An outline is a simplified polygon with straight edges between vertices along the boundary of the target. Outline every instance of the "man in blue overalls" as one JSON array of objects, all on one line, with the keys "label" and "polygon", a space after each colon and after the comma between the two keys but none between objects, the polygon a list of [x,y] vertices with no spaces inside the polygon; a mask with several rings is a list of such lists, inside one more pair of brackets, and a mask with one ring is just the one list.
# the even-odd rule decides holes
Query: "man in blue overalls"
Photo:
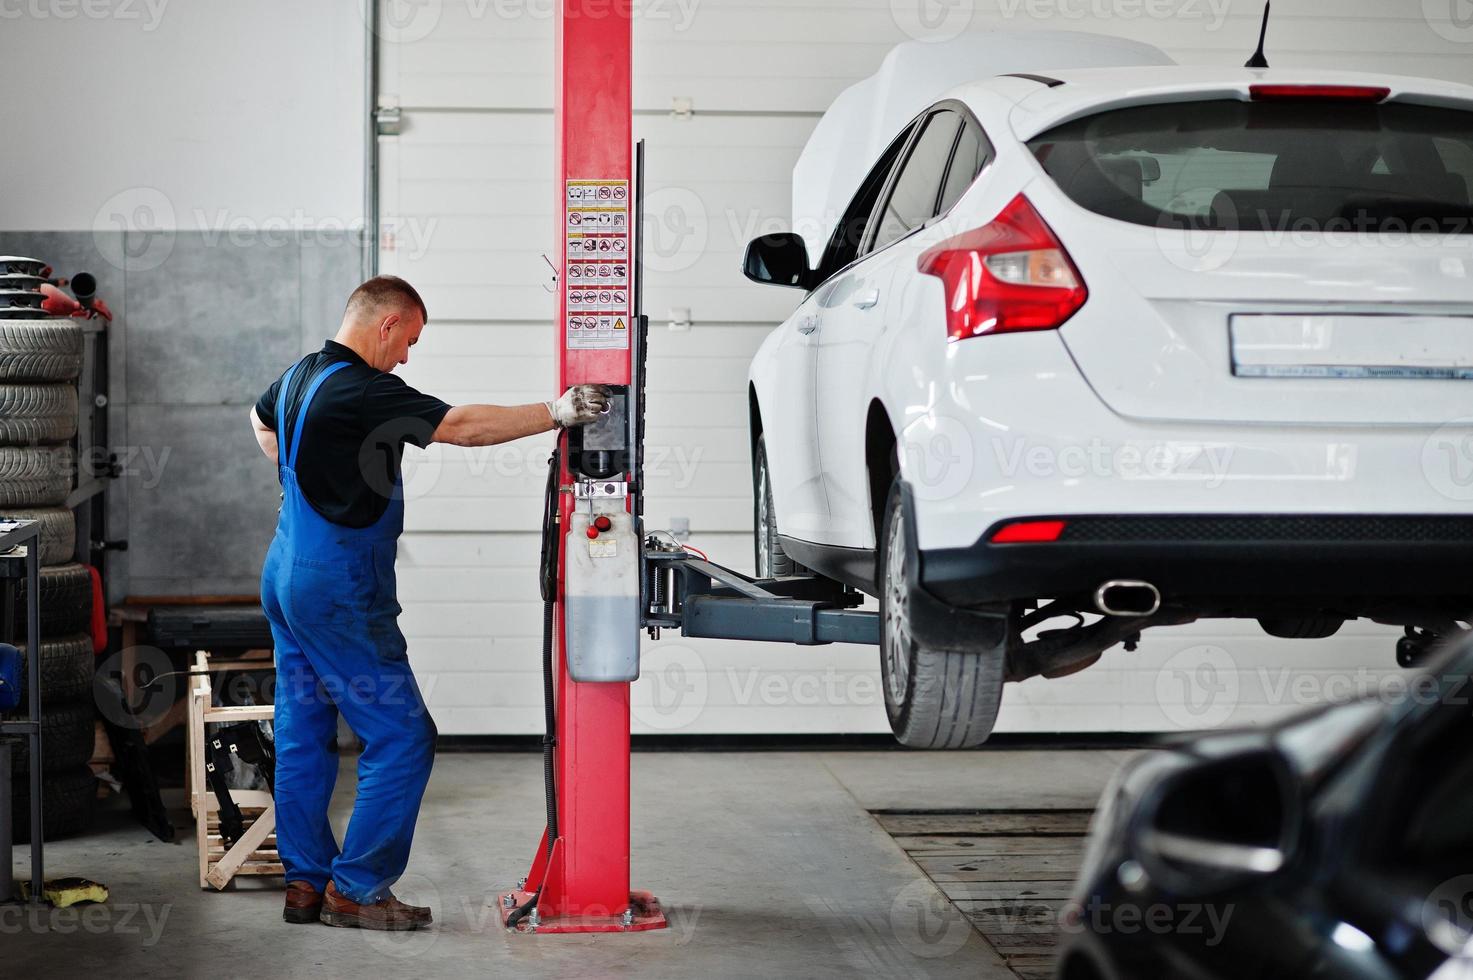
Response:
[{"label": "man in blue overalls", "polygon": [[[454,407],[415,390],[390,372],[407,361],[428,316],[419,294],[403,279],[383,275],[361,285],[350,297],[336,338],[295,364],[261,397],[250,417],[262,450],[277,463],[283,494],[278,526],[262,574],[262,603],[273,630],[277,676],[275,703],[277,840],[288,885],[285,920],[377,929],[414,929],[431,922],[431,910],[400,904],[389,891],[406,867],[421,798],[430,774],[436,731],[406,658],[406,642],[397,624],[395,556],[404,518],[400,466],[404,444],[493,445],[564,426],[586,424],[606,410],[609,392],[601,386],[576,386],[554,402],[518,406],[466,405]],[[326,816],[338,767],[332,747],[340,711],[363,744],[355,806],[341,850]]]}]

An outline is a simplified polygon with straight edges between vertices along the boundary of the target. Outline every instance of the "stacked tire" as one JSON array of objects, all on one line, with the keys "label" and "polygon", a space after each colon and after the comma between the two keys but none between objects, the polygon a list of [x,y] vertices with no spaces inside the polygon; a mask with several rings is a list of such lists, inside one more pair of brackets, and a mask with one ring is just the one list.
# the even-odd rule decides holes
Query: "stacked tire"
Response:
[{"label": "stacked tire", "polygon": [[[92,586],[90,569],[74,560],[77,551],[74,515],[64,504],[75,484],[76,464],[71,442],[77,433],[78,401],[76,382],[82,365],[83,337],[80,322],[69,317],[47,316],[25,292],[28,284],[38,297],[42,264],[27,265],[28,260],[0,257],[0,518],[37,520],[40,524],[40,665],[42,698],[44,831],[48,839],[78,832],[90,826],[95,808],[95,783],[88,765],[94,749],[95,711],[92,691],[94,652],[91,634]],[[16,841],[29,840],[29,775],[33,763],[26,738],[12,744],[12,810]],[[26,587],[23,582],[16,592],[15,611],[19,638],[24,641],[27,615]],[[27,718],[26,700],[10,718]],[[19,643],[28,659],[33,654]]]}]

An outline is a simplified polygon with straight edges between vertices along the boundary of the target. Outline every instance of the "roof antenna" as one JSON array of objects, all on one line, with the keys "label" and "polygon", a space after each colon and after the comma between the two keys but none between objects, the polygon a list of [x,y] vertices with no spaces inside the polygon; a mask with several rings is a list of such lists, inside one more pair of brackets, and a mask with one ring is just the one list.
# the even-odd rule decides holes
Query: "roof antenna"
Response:
[{"label": "roof antenna", "polygon": [[1244,66],[1248,68],[1265,69],[1270,67],[1265,54],[1266,35],[1271,7],[1271,0],[1265,4],[1259,43],[1256,52]]}]

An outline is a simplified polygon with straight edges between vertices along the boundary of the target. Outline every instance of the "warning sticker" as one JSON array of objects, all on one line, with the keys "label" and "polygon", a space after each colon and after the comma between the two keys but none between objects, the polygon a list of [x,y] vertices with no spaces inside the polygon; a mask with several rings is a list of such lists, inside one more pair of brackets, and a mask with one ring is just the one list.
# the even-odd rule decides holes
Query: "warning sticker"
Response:
[{"label": "warning sticker", "polygon": [[629,349],[630,234],[629,181],[591,179],[566,181],[565,208],[564,304],[567,348],[572,349]]}]

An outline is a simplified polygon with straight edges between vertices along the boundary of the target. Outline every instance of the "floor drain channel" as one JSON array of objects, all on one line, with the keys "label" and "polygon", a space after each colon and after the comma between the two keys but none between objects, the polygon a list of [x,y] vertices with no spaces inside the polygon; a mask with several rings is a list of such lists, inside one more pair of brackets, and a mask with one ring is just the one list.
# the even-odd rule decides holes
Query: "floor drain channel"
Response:
[{"label": "floor drain channel", "polygon": [[1069,894],[1081,859],[1090,810],[890,810],[871,811],[874,817],[1004,959],[1015,975],[1026,980],[1044,980],[1053,976],[1059,914]]}]

